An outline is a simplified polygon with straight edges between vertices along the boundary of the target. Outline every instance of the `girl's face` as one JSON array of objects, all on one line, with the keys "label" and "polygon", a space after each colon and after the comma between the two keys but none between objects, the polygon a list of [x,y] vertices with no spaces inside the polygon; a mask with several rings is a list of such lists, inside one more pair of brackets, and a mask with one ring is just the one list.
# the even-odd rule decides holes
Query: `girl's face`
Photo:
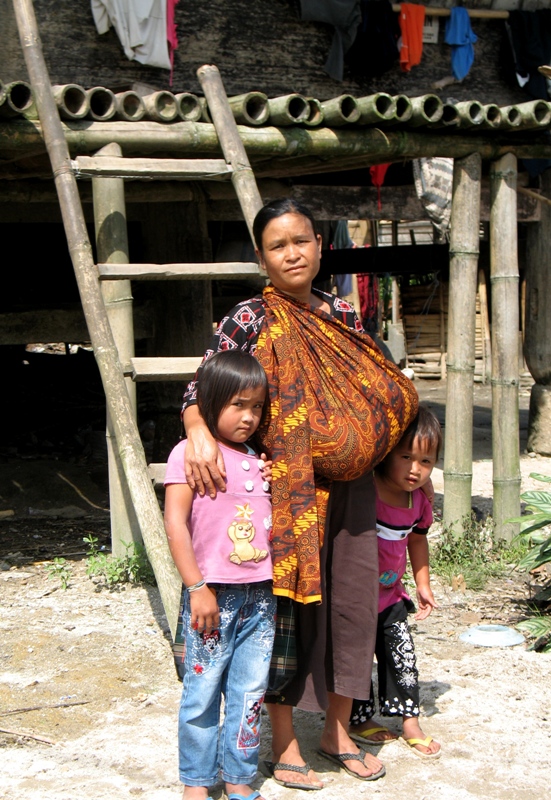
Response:
[{"label": "girl's face", "polygon": [[424,485],[429,479],[436,462],[436,448],[427,446],[427,441],[423,442],[418,437],[409,442],[400,444],[385,458],[380,475],[386,486],[392,490],[410,492]]},{"label": "girl's face", "polygon": [[299,298],[310,291],[312,282],[319,271],[321,251],[321,236],[315,234],[309,218],[297,213],[288,213],[269,221],[262,234],[262,251],[257,251],[260,263],[275,287],[285,293]]},{"label": "girl's face", "polygon": [[262,387],[253,387],[244,389],[234,396],[222,410],[218,418],[217,427],[218,438],[224,443],[230,446],[234,444],[243,444],[257,429],[261,419],[267,391]]}]

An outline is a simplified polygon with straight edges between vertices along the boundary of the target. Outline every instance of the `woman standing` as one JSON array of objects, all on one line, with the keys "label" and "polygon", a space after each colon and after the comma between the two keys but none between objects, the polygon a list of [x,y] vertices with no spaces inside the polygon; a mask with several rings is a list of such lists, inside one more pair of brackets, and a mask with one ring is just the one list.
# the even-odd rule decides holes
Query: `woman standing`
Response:
[{"label": "woman standing", "polygon": [[[385,774],[381,761],[358,748],[347,734],[352,698],[369,698],[377,615],[378,565],[372,469],[397,442],[417,411],[417,392],[396,366],[387,361],[361,327],[349,303],[311,287],[320,267],[321,241],[309,210],[289,198],[268,204],[257,215],[253,227],[259,262],[271,281],[262,296],[240,303],[222,320],[205,359],[218,350],[241,348],[255,355],[268,375],[270,406],[259,437],[273,463],[272,495],[274,523],[274,594],[295,600],[299,672],[277,703],[268,703],[273,732],[271,773],[280,784],[307,789],[321,788],[322,784],[302,758],[293,727],[292,707],[327,712],[319,753],[361,780],[373,780]],[[183,417],[187,433],[186,472],[189,485],[212,496],[224,488],[224,467],[222,455],[195,405],[195,381],[185,394]]]}]

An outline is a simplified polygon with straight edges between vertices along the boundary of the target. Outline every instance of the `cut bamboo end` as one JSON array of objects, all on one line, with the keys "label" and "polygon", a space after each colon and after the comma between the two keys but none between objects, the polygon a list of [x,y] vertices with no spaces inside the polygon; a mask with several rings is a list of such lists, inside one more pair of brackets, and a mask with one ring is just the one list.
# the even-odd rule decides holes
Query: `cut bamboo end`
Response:
[{"label": "cut bamboo end", "polygon": [[337,127],[358,122],[361,115],[357,100],[351,95],[345,94],[321,103],[324,115],[325,124],[330,127]]},{"label": "cut bamboo end", "polygon": [[127,91],[115,94],[116,114],[116,118],[127,121],[139,121],[145,116],[145,107],[142,99],[135,91]]},{"label": "cut bamboo end", "polygon": [[321,103],[318,99],[311,97],[306,98],[309,105],[309,114],[308,118],[303,120],[303,124],[308,127],[316,127],[321,125],[324,121],[324,112]]},{"label": "cut bamboo end", "polygon": [[413,127],[422,126],[431,123],[439,122],[443,114],[443,101],[436,95],[432,94],[428,94],[423,96],[411,99],[412,109],[412,114],[408,124]]},{"label": "cut bamboo end", "polygon": [[34,104],[32,92],[30,85],[23,81],[17,81],[3,85],[3,91],[0,91],[0,98],[3,94],[3,98],[0,103],[0,117],[9,118],[23,114],[29,110]]},{"label": "cut bamboo end", "polygon": [[522,116],[518,106],[513,105],[511,106],[506,106],[501,108],[501,122],[500,127],[507,128],[511,128],[520,127],[522,120]]},{"label": "cut bamboo end", "polygon": [[268,99],[269,117],[270,123],[276,126],[287,126],[302,122],[308,119],[310,115],[310,106],[306,98],[299,94],[294,93],[276,98]]},{"label": "cut bamboo end", "polygon": [[96,121],[106,121],[111,119],[115,116],[116,110],[116,101],[114,93],[110,90],[106,88],[97,86],[90,89],[86,92],[89,104],[89,116]]},{"label": "cut bamboo end", "polygon": [[164,123],[171,122],[178,116],[178,105],[175,96],[170,92],[163,90],[164,91],[155,92],[143,97],[146,114],[151,120]]},{"label": "cut bamboo end", "polygon": [[212,118],[209,110],[207,101],[205,97],[199,97],[199,102],[201,110],[201,121],[208,123],[213,124]]},{"label": "cut bamboo end", "polygon": [[6,95],[4,83],[0,80],[0,106],[4,103]]},{"label": "cut bamboo end", "polygon": [[387,122],[396,118],[396,104],[393,98],[389,94],[382,92],[356,99],[360,114],[359,124],[363,125]]},{"label": "cut bamboo end", "polygon": [[444,103],[443,107],[443,111],[440,123],[443,127],[449,127],[458,126],[460,122],[459,112],[455,104],[449,103]]},{"label": "cut bamboo end", "polygon": [[502,112],[499,106],[492,104],[488,104],[483,107],[484,109],[485,119],[483,123],[483,127],[488,128],[499,128],[501,124],[502,116]]},{"label": "cut bamboo end", "polygon": [[52,85],[53,94],[57,105],[60,117],[71,120],[83,119],[88,114],[89,108],[89,100],[86,92],[82,86],[76,84]]},{"label": "cut bamboo end", "polygon": [[190,122],[200,121],[202,112],[199,99],[196,95],[186,92],[175,94],[179,117],[183,120]]},{"label": "cut bamboo end", "polygon": [[411,100],[405,95],[401,94],[392,97],[395,105],[395,121],[398,123],[404,123],[411,119],[413,111]]},{"label": "cut bamboo end", "polygon": [[227,98],[234,117],[237,123],[252,126],[259,126],[265,124],[268,120],[270,112],[269,112],[267,95],[260,92],[251,92],[229,98]]},{"label": "cut bamboo end", "polygon": [[459,117],[459,126],[462,128],[471,128],[482,124],[486,120],[483,105],[477,101],[463,101],[455,104]]}]

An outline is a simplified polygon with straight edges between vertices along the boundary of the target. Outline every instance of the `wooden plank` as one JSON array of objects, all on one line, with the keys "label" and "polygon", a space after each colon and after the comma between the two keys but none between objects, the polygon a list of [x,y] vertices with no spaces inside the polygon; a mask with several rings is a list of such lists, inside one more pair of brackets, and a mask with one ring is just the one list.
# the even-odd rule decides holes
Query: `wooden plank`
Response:
[{"label": "wooden plank", "polygon": [[131,358],[130,367],[125,369],[125,374],[130,374],[135,381],[145,382],[156,381],[190,381],[194,376],[196,371],[202,360],[202,356],[195,357],[161,357],[157,358],[149,357]]},{"label": "wooden plank", "polygon": [[200,179],[217,178],[224,176],[229,176],[233,170],[223,159],[166,159],[144,158],[104,157],[79,156],[71,162],[77,178],[88,177],[105,177],[155,179],[165,180],[170,179]]},{"label": "wooden plank", "polygon": [[148,466],[148,472],[150,476],[154,486],[163,486],[166,472],[166,463],[150,463]]},{"label": "wooden plank", "polygon": [[211,262],[207,263],[183,263],[159,265],[155,264],[97,264],[100,278],[104,281],[129,279],[134,280],[175,280],[237,279],[260,276],[259,266],[254,262]]}]

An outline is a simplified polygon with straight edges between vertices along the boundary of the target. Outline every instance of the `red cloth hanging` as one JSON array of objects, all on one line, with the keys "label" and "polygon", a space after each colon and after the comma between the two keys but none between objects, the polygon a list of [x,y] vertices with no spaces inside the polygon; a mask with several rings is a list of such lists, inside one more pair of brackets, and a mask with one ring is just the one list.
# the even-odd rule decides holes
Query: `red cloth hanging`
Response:
[{"label": "red cloth hanging", "polygon": [[381,194],[380,190],[382,185],[383,185],[386,173],[391,163],[389,163],[370,166],[370,175],[372,183],[377,188],[378,208],[379,212],[382,208],[381,199]]},{"label": "red cloth hanging", "polygon": [[409,71],[411,67],[419,64],[421,60],[423,47],[422,36],[423,38],[423,27],[425,19],[425,6],[409,3],[402,3],[400,7],[399,21],[402,35],[400,54],[400,64],[402,71]]},{"label": "red cloth hanging", "polygon": [[171,67],[169,82],[171,87],[173,83],[174,59],[174,52],[178,47],[177,26],[175,22],[175,6],[178,4],[179,0],[167,0],[167,37],[170,63]]}]

